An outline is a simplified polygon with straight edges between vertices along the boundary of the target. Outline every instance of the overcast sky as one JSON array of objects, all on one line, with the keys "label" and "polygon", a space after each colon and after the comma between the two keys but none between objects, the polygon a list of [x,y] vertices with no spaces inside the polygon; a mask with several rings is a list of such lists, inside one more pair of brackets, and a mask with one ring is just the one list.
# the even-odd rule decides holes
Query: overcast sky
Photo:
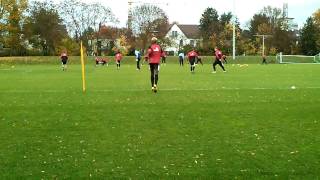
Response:
[{"label": "overcast sky", "polygon": [[[235,1],[235,11],[237,16],[243,28],[246,24],[255,13],[259,11],[265,6],[270,5],[274,7],[282,8],[284,2],[288,2],[289,8],[289,17],[294,18],[295,22],[302,26],[308,17],[312,15],[316,10],[320,8],[320,0],[218,0],[150,0],[132,0],[138,3],[133,4],[136,6],[145,2],[150,3],[154,3],[160,7],[168,14],[170,22],[176,21],[182,24],[199,24],[199,20],[204,10],[208,7],[212,7],[216,9],[220,15],[224,12],[232,11],[233,7],[233,1]],[[81,0],[84,2],[100,2],[104,5],[111,8],[112,11],[119,20],[120,22],[120,26],[125,26],[127,21],[128,1],[126,0]],[[60,0],[53,0],[57,2]]]}]

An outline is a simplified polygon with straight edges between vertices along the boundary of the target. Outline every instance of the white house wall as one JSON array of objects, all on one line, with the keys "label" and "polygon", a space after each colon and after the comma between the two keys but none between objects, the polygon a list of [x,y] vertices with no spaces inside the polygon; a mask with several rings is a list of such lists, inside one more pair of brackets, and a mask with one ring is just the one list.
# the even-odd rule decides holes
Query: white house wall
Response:
[{"label": "white house wall", "polygon": [[[166,48],[165,51],[173,51],[177,56],[179,49],[180,40],[183,40],[183,46],[189,44],[193,40],[195,44],[193,45],[196,45],[199,40],[200,39],[188,39],[186,36],[176,24],[174,24],[166,35],[167,38],[171,39],[173,43],[172,44],[171,46]],[[173,37],[172,35],[173,31],[176,31],[177,33],[177,37]]]},{"label": "white house wall", "polygon": [[[172,42],[173,42],[171,47],[168,47],[164,50],[169,51],[174,51],[176,54],[179,49],[180,40],[182,39],[183,41],[183,45],[185,45],[189,43],[190,42],[188,38],[186,36],[176,24],[174,24],[169,31],[166,36],[168,38],[172,40]],[[177,32],[177,37],[172,37],[172,32],[175,31]]]}]

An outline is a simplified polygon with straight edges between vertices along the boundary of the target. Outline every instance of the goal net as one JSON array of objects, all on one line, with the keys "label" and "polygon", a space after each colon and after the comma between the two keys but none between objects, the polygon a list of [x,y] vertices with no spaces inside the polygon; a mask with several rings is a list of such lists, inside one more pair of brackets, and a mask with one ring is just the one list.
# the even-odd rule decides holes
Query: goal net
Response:
[{"label": "goal net", "polygon": [[294,55],[283,55],[282,53],[278,53],[276,57],[278,63],[279,62],[281,64],[286,64],[284,63],[291,64],[311,64],[320,63],[320,54],[319,54],[315,56]]}]

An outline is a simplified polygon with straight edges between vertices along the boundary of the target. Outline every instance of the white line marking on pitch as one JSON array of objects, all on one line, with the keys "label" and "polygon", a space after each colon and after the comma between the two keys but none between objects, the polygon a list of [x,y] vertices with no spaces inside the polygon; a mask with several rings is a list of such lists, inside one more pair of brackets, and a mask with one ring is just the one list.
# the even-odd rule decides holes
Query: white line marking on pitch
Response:
[{"label": "white line marking on pitch", "polygon": [[[286,90],[313,89],[320,89],[320,87],[296,87],[296,89],[288,88],[259,88],[261,87],[255,88],[230,88],[222,87],[224,88],[208,89],[180,89],[174,88],[170,89],[159,89],[159,91],[208,91],[227,90]],[[71,92],[75,92],[77,91],[73,91],[69,90],[70,91],[62,90],[45,90],[41,91],[23,90],[0,90],[1,93],[62,93]],[[149,91],[146,89],[134,89],[126,90],[116,89],[114,90],[88,90],[88,92],[116,92],[114,91],[121,92],[130,92]]]}]

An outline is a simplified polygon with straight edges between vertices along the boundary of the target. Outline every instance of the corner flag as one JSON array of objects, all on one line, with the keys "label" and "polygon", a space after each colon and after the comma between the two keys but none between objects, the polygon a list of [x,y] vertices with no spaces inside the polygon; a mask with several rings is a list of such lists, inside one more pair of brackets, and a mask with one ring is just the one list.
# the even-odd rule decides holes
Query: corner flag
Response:
[{"label": "corner flag", "polygon": [[85,75],[85,65],[84,60],[83,47],[82,40],[81,42],[81,59],[82,73],[82,86],[83,92],[86,92],[86,88]]}]

